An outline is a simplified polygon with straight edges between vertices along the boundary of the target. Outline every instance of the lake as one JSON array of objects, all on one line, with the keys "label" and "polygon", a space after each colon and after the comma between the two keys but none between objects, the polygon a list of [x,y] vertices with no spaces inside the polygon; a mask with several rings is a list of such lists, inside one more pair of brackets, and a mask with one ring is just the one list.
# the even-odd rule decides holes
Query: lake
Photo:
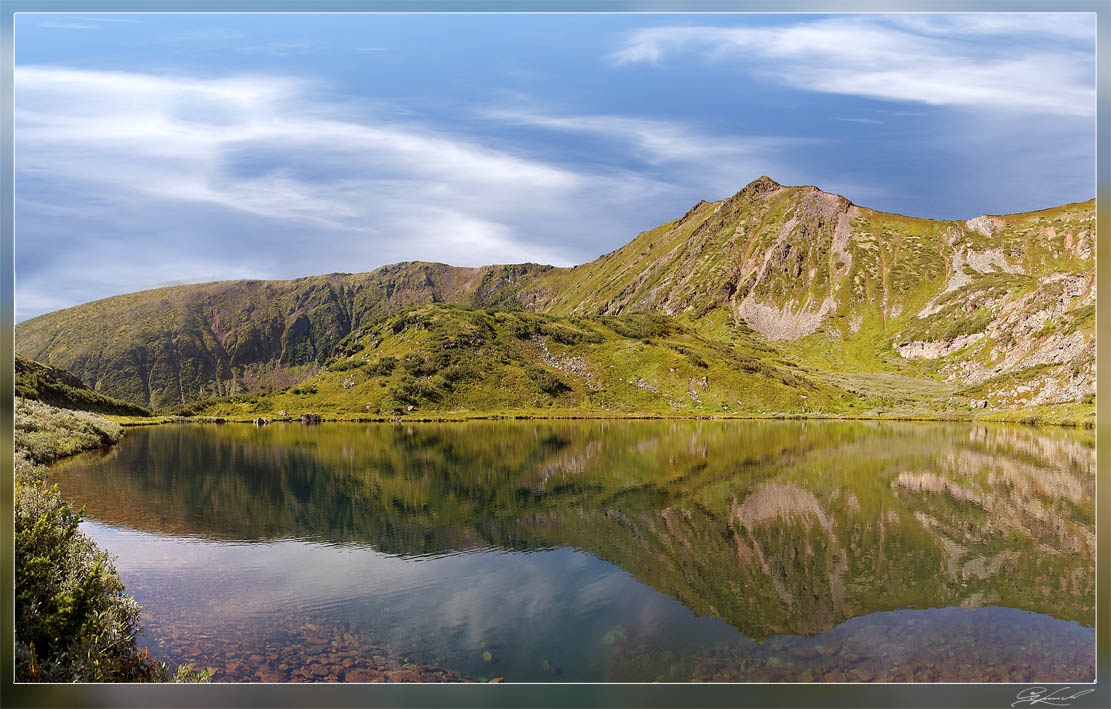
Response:
[{"label": "lake", "polygon": [[1093,432],[975,424],[790,421],[483,421],[466,423],[374,424],[181,424],[130,429],[117,447],[78,455],[52,467],[51,477],[66,498],[87,511],[82,528],[114,556],[123,582],[143,607],[141,643],[160,659],[215,669],[214,681],[798,682],[939,681],[1085,682],[1094,680],[1095,457]]}]

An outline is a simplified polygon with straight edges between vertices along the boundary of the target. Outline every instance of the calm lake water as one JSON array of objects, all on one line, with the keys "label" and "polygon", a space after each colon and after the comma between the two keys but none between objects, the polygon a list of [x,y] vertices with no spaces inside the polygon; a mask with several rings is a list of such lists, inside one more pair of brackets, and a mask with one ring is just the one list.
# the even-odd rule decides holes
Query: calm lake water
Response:
[{"label": "calm lake water", "polygon": [[51,471],[65,497],[86,508],[85,531],[115,556],[123,582],[143,607],[143,643],[160,659],[214,668],[216,681],[870,681],[974,681],[1085,682],[1094,679],[1094,444],[1091,432],[980,425],[740,421],[497,422],[457,424],[175,425],[130,429],[119,446],[66,460]]}]

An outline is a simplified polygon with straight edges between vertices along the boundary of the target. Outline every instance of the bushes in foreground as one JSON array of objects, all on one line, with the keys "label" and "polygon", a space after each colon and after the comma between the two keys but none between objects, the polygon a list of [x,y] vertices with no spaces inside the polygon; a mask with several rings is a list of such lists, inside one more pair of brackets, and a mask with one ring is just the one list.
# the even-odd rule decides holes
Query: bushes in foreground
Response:
[{"label": "bushes in foreground", "polygon": [[17,681],[77,682],[82,681],[147,681],[160,679],[165,670],[145,652],[138,651],[135,642],[140,611],[137,603],[123,592],[123,587],[109,557],[78,529],[80,517],[72,512],[54,488],[39,483],[18,486],[15,492],[16,634],[15,654]]},{"label": "bushes in foreground", "polygon": [[[100,550],[79,528],[80,514],[72,511],[54,487],[45,483],[45,464],[80,451],[117,442],[123,433],[121,427],[94,414],[60,409],[40,403],[17,398],[15,409],[15,663],[16,681],[29,682],[164,681],[170,678],[167,665],[156,661],[137,646],[140,608],[126,593],[107,551]],[[176,681],[206,681],[209,676],[184,665],[172,679]]]}]

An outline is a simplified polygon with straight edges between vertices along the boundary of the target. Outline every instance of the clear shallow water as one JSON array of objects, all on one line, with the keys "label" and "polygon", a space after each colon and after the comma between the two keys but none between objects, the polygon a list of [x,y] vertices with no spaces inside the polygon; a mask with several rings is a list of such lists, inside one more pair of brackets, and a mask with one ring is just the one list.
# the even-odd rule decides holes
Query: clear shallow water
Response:
[{"label": "clear shallow water", "polygon": [[378,424],[167,426],[131,430],[117,447],[67,460],[52,471],[64,495],[86,508],[85,530],[115,555],[123,581],[144,607],[144,640],[158,657],[210,667],[225,681],[440,681],[457,679],[523,681],[1090,681],[1094,673],[1094,455],[1090,434],[970,425],[718,421],[714,422],[487,422],[401,426]]}]

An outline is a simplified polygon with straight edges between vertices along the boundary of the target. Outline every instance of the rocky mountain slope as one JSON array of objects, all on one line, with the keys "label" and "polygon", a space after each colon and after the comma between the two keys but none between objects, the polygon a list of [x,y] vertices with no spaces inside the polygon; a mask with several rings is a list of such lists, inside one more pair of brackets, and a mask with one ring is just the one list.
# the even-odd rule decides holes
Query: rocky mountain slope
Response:
[{"label": "rocky mountain slope", "polygon": [[[283,390],[312,378],[318,387],[335,376],[325,365],[348,366],[340,341],[364,341],[385,317],[431,302],[506,312],[521,309],[557,318],[601,318],[649,314],[707,345],[710,365],[745,374],[711,347],[755,353],[777,371],[789,365],[831,396],[821,406],[802,390],[741,405],[748,411],[774,404],[777,411],[839,410],[848,397],[873,407],[925,400],[936,408],[991,409],[1091,403],[1094,392],[1094,200],[1035,212],[958,221],[925,220],[878,212],[812,187],[786,187],[763,176],[726,200],[698,203],[681,218],[639,235],[623,247],[587,264],[565,269],[529,264],[471,269],[424,263],[398,264],[362,274],[336,274],[286,281],[239,281],[170,288],[115,297],[31,319],[16,326],[17,351],[70,370],[102,392],[156,408],[254,391]],[[609,404],[618,409],[716,411],[738,406],[731,392],[695,400],[663,394],[669,380],[641,377],[652,401],[613,389]],[[536,332],[530,363],[578,391],[551,351],[553,337]],[[422,407],[477,406],[483,386],[473,394],[420,401]],[[588,327],[616,353],[623,337],[597,320]],[[435,360],[423,338],[393,348]],[[576,349],[582,368],[596,370],[604,358]],[[667,358],[651,356],[641,364],[657,372]],[[749,371],[747,388],[769,376]],[[570,394],[563,403],[574,408],[583,402]],[[487,398],[486,410],[510,403]],[[439,374],[413,376],[422,385]],[[379,399],[362,396],[359,410]],[[524,393],[512,405],[531,406]]]}]

